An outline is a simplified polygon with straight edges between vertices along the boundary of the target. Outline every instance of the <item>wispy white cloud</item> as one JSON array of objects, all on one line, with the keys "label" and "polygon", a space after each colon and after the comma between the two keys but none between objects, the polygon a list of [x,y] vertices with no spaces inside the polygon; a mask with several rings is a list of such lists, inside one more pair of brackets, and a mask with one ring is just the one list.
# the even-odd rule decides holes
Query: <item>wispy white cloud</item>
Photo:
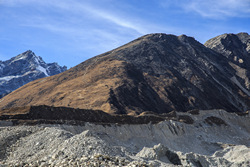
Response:
[{"label": "wispy white cloud", "polygon": [[[45,30],[61,36],[65,36],[71,40],[81,43],[85,43],[84,48],[90,49],[94,49],[93,46],[102,50],[109,50],[142,35],[162,30],[160,26],[150,24],[143,20],[134,16],[131,16],[127,13],[120,12],[119,9],[115,10],[109,10],[99,5],[100,6],[94,4],[98,1],[82,1],[74,0],[70,1],[62,0],[45,0],[41,1],[33,0],[3,0],[1,4],[10,7],[21,7],[19,6],[29,7],[36,12],[31,15],[24,13],[13,13],[14,17],[19,18],[19,26]],[[47,14],[48,11],[53,13],[53,15]],[[94,42],[86,42],[90,40]],[[168,29],[166,26],[164,29]]]},{"label": "wispy white cloud", "polygon": [[[81,60],[88,56],[92,56],[113,49],[134,39],[144,34],[161,32],[170,33],[177,35],[184,33],[195,37],[202,42],[208,39],[216,33],[235,32],[235,26],[231,26],[231,21],[239,19],[234,17],[250,17],[250,0],[154,0],[146,1],[141,5],[138,1],[96,0],[0,0],[0,38],[9,39],[8,43],[0,39],[0,42],[6,45],[2,45],[3,51],[8,45],[10,49],[17,47],[22,48],[39,48],[39,50],[48,50],[48,52],[56,52],[60,55],[74,54],[79,56]],[[221,23],[215,19],[229,18]],[[238,26],[242,32],[242,26],[246,29],[249,27],[241,25]]]},{"label": "wispy white cloud", "polygon": [[[41,1],[29,0],[2,0],[2,5],[12,6],[23,5],[31,5],[31,4],[45,7],[54,8],[54,10],[59,10],[57,9],[63,10],[60,12],[67,12],[75,14],[79,17],[86,15],[95,19],[99,19],[100,21],[104,21],[112,23],[118,26],[136,31],[137,33],[142,34],[148,33],[149,31],[145,26],[138,23],[138,20],[134,20],[128,16],[123,16],[119,13],[110,11],[106,11],[105,9],[100,9],[92,4],[96,2],[88,3],[84,2],[86,1],[81,1],[73,0],[75,1],[55,0],[45,0]],[[51,29],[50,25],[43,28],[47,28]],[[65,15],[65,13],[62,14]]]},{"label": "wispy white cloud", "polygon": [[[75,0],[71,1],[61,0],[45,0],[41,1],[33,0],[0,0],[0,7],[3,6],[11,8],[18,8],[23,7],[24,9],[31,8],[31,15],[27,12],[9,13],[11,15],[5,15],[6,18],[13,19],[18,22],[18,26],[31,28],[31,31],[40,30],[44,30],[59,36],[56,38],[67,40],[72,42],[67,42],[68,45],[79,50],[92,50],[93,53],[101,53],[110,50],[143,34],[147,33],[151,30],[147,30],[146,26],[142,26],[139,22],[135,22],[134,19],[127,15],[123,15],[116,11],[109,11],[104,8],[98,7],[95,6],[93,1],[79,1]],[[35,43],[39,44],[39,38]]]},{"label": "wispy white cloud", "polygon": [[[29,7],[33,10],[31,15],[24,13],[12,14],[17,16],[20,19],[19,26],[35,29],[48,31],[59,36],[63,36],[70,41],[72,41],[67,44],[82,51],[85,50],[91,51],[94,53],[101,53],[113,49],[142,35],[158,32],[166,32],[175,34],[177,31],[182,32],[176,28],[168,26],[162,26],[150,23],[144,18],[139,18],[134,15],[130,15],[130,13],[123,12],[118,9],[111,10],[100,5],[94,5],[99,1],[93,0],[89,1],[87,0],[83,1],[73,0],[69,1],[65,0],[44,0],[40,1],[34,0],[3,0],[4,4],[10,7],[18,7],[22,6],[25,8]],[[47,12],[53,12],[52,15]]]},{"label": "wispy white cloud", "polygon": [[235,17],[250,17],[250,1],[248,0],[210,0],[206,1],[200,0],[192,0],[190,4],[186,6],[186,9],[192,11],[194,11],[201,15],[201,16],[213,18]]},{"label": "wispy white cloud", "polygon": [[193,12],[198,14],[202,16],[203,17],[217,19],[223,19],[229,17],[250,17],[250,0],[178,0],[174,1],[168,0],[161,0],[160,2],[163,7],[167,7],[170,8],[171,6],[175,6],[187,12]]},{"label": "wispy white cloud", "polygon": [[126,28],[128,28],[134,30],[139,33],[142,34],[148,33],[150,31],[148,30],[140,25],[139,25],[133,21],[131,20],[126,20],[118,16],[113,15],[115,14],[108,13],[99,9],[97,9],[91,8],[93,9],[88,8],[88,11],[92,13],[97,16],[107,20],[116,24],[119,26]]},{"label": "wispy white cloud", "polygon": [[137,33],[144,34],[148,32],[150,32],[145,28],[146,27],[139,24],[132,19],[127,16],[122,16],[118,13],[113,13],[110,11],[106,11],[103,9],[98,8],[88,3],[82,3],[84,2],[78,3],[80,2],[76,2],[69,4],[65,4],[64,2],[60,1],[58,2],[60,3],[53,3],[55,6],[63,9],[67,9],[68,11],[75,12],[79,13],[86,12],[96,18],[102,19],[105,21],[111,22],[121,27],[127,28],[136,31]]}]

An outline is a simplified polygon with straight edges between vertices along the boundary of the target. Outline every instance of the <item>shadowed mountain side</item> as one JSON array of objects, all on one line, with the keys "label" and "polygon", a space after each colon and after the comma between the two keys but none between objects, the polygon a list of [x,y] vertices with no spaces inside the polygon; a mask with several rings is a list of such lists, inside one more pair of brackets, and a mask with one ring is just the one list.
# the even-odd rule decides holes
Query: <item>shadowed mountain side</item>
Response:
[{"label": "shadowed mountain side", "polygon": [[137,115],[146,111],[151,111],[157,113],[165,113],[173,110],[184,111],[195,109],[216,109],[221,108],[231,112],[241,112],[250,109],[250,98],[238,85],[231,81],[235,71],[229,64],[227,58],[208,48],[199,43],[193,38],[183,35],[178,37],[173,35],[159,34],[150,34],[137,39],[125,45],[106,53],[92,58],[63,73],[53,76],[31,82],[5,97],[0,101],[0,108],[6,108],[37,105],[62,106],[85,109],[100,110],[110,113]]},{"label": "shadowed mountain side", "polygon": [[[120,114],[126,113],[126,108],[134,107],[141,111],[146,110],[146,107],[153,107],[155,112],[158,110],[164,110],[163,102],[157,94],[144,80],[144,78],[140,71],[136,70],[133,66],[123,61],[114,60],[112,61],[104,62],[97,65],[96,69],[89,70],[87,73],[84,73],[78,77],[71,80],[65,79],[63,74],[56,77],[41,79],[24,86],[23,88],[16,91],[15,100],[13,103],[9,103],[6,107],[7,108],[19,105],[24,106],[31,104],[38,105],[47,104],[45,105],[64,106],[72,106],[76,108],[91,109],[102,109],[105,111],[113,111]],[[35,92],[37,92],[36,96],[29,96]],[[154,101],[150,101],[152,97],[155,97]],[[33,91],[25,93],[28,89]],[[57,84],[59,83],[65,83],[63,84]]]}]

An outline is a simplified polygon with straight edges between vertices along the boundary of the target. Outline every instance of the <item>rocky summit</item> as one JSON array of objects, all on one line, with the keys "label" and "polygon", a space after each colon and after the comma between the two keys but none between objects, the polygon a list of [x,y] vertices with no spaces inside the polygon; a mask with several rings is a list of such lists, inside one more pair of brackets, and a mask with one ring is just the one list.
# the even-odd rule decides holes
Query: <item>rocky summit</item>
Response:
[{"label": "rocky summit", "polygon": [[221,56],[225,56],[228,60],[230,65],[234,68],[235,72],[231,80],[242,89],[240,90],[244,92],[248,95],[249,98],[250,94],[250,36],[246,33],[240,33],[238,34],[224,34],[216,37],[209,40],[205,43],[205,46],[212,49],[217,52],[221,54]]},{"label": "rocky summit", "polygon": [[66,66],[62,67],[60,66],[56,63],[45,63],[41,57],[35,55],[32,51],[29,50],[25,52],[14,57],[9,60],[5,61],[0,61],[0,98],[8,94],[13,91],[29,82],[37,79],[54,75],[62,72],[66,70],[67,70]]},{"label": "rocky summit", "polygon": [[[186,111],[194,109],[224,109],[230,112],[243,112],[250,109],[249,79],[249,66],[246,65],[249,61],[249,35],[245,33],[235,35],[231,34],[225,34],[208,41],[205,46],[194,39],[185,35],[178,36],[159,33],[143,36],[133,41],[118,48],[92,58],[60,74],[31,82],[1,99],[0,108],[3,109],[14,107],[46,105],[51,106],[61,106],[74,108],[100,110],[113,114],[121,114],[138,115],[145,112],[164,113],[172,111]],[[235,57],[234,54],[237,54],[237,61],[234,61]]]}]

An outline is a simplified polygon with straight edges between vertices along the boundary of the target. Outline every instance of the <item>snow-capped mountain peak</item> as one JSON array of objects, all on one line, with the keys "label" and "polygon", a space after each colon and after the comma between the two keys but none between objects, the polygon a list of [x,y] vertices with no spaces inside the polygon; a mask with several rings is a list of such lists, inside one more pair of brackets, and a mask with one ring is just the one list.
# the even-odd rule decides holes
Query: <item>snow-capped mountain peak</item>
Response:
[{"label": "snow-capped mountain peak", "polygon": [[5,61],[0,61],[0,98],[14,90],[22,86],[27,83],[36,79],[53,75],[60,73],[68,69],[67,68],[66,66],[61,67],[56,63],[45,63],[42,57],[35,55],[35,53],[30,50],[27,51],[14,57],[9,60]]},{"label": "snow-capped mountain peak", "polygon": [[33,59],[33,60],[37,60],[38,58],[39,57],[35,55],[34,52],[33,52],[30,50],[27,51],[14,57],[10,59],[10,64],[15,62],[18,61],[22,60],[27,61],[29,61]]}]

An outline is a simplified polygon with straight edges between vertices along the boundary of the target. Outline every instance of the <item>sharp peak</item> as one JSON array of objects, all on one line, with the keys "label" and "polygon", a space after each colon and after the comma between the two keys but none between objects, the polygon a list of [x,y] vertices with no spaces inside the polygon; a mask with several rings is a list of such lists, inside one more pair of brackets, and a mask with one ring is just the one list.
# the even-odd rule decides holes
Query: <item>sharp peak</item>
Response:
[{"label": "sharp peak", "polygon": [[17,57],[28,56],[26,57],[31,57],[35,58],[42,59],[41,57],[36,55],[32,50],[28,50],[18,55]]},{"label": "sharp peak", "polygon": [[43,61],[43,59],[39,56],[36,55],[33,51],[29,50],[28,50],[24,52],[20,54],[19,54],[11,59],[11,61],[16,61],[21,59],[26,60],[31,60],[29,59],[37,60],[41,61],[39,60]]},{"label": "sharp peak", "polygon": [[19,54],[16,56],[14,57],[26,57],[30,56],[33,57],[37,57],[33,51],[29,50],[28,50],[24,52],[20,54]]},{"label": "sharp peak", "polygon": [[20,54],[21,55],[31,54],[32,56],[36,56],[34,52],[32,50],[28,50]]}]

